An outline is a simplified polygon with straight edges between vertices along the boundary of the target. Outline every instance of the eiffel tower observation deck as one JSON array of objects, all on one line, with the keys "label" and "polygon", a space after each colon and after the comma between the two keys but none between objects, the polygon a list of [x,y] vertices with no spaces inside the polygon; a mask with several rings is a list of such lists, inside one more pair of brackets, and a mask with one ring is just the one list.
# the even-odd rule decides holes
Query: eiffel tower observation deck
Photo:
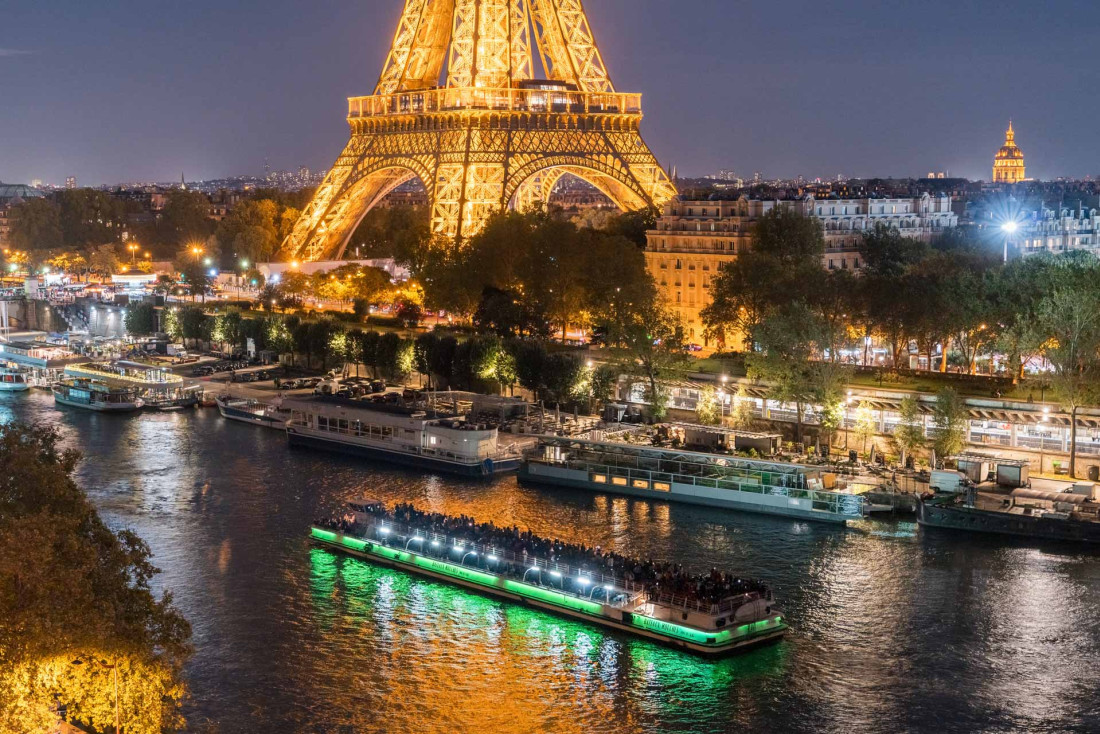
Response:
[{"label": "eiffel tower observation deck", "polygon": [[562,176],[572,174],[595,186],[624,211],[661,205],[677,192],[639,133],[642,116],[641,94],[616,92],[595,42],[581,0],[406,0],[392,45],[373,95],[349,98],[350,141],[282,246],[283,256],[308,261],[340,258],[362,217],[396,187],[416,177],[425,186],[431,205],[432,232],[458,239],[474,235],[494,212],[545,202]]}]

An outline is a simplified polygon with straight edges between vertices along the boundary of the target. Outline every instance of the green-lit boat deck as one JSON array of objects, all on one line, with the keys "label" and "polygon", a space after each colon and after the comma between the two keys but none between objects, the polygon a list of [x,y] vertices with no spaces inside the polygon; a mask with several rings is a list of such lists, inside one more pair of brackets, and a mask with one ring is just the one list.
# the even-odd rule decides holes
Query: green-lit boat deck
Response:
[{"label": "green-lit boat deck", "polygon": [[562,591],[469,567],[420,553],[389,547],[373,541],[345,535],[313,525],[310,537],[316,542],[355,556],[414,573],[455,584],[480,592],[642,636],[700,654],[715,656],[730,654],[780,639],[789,628],[781,614],[775,614],[759,621],[717,630],[705,630],[676,624],[639,613],[621,606],[603,603]]}]

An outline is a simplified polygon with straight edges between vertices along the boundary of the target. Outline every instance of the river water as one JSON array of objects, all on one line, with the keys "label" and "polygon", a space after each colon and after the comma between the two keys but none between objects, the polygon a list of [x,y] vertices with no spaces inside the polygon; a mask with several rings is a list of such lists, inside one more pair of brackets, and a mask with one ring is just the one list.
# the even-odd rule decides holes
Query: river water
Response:
[{"label": "river water", "polygon": [[[830,526],[559,489],[523,487],[512,477],[485,484],[377,466],[366,462],[289,449],[278,432],[225,421],[213,410],[114,417],[55,407],[47,392],[0,396],[0,420],[48,421],[85,455],[77,476],[111,526],[134,528],[149,544],[161,569],[157,587],[170,589],[193,626],[196,652],[186,671],[193,694],[187,712],[193,730],[226,732],[728,732],[1100,731],[1100,688],[1095,679],[1100,650],[1100,552],[920,530],[912,521],[866,521],[844,531]],[[737,657],[712,662],[641,640],[500,602],[315,548],[306,539],[309,521],[362,494],[534,529],[535,533],[683,563],[700,572],[714,566],[768,579],[794,630],[784,642]]]}]

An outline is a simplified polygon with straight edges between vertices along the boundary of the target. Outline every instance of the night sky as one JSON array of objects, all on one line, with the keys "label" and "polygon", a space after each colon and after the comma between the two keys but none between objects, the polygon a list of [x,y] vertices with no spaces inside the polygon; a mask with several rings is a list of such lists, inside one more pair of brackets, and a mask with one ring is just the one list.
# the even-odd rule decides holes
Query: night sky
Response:
[{"label": "night sky", "polygon": [[[991,162],[1011,116],[1032,177],[1099,175],[1100,62],[1095,35],[1100,28],[1100,3],[1095,0],[957,0],[891,1],[587,0],[588,14],[617,89],[644,93],[647,116],[642,132],[662,163],[677,165],[681,175],[701,175],[729,167],[746,177],[759,170],[767,176],[917,176],[947,168],[952,175],[989,179]],[[70,174],[82,185],[144,180],[190,180],[261,172],[265,156],[274,169],[328,168],[347,139],[345,96],[372,93],[404,0],[0,0],[0,181],[60,183]]]}]

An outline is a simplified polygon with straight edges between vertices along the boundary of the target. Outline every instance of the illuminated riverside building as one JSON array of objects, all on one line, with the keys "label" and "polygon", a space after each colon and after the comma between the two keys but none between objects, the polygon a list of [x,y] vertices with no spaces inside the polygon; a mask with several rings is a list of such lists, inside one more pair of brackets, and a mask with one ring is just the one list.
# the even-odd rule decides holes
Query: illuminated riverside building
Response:
[{"label": "illuminated riverside building", "polygon": [[1014,184],[1026,179],[1026,170],[1023,153],[1015,142],[1015,134],[1013,126],[1010,120],[1004,144],[998,151],[995,156],[993,168],[993,182]]},{"label": "illuminated riverside building", "polygon": [[[858,250],[863,234],[882,224],[895,228],[904,236],[925,241],[958,224],[958,217],[952,210],[950,197],[924,195],[914,198],[816,199],[812,196],[794,200],[758,200],[745,198],[729,201],[692,201],[674,200],[666,204],[654,230],[647,232],[647,266],[665,300],[681,320],[687,341],[707,349],[716,345],[705,336],[701,312],[711,301],[710,289],[719,269],[750,248],[753,225],[758,219],[777,207],[786,207],[817,219],[823,228],[826,247],[822,265],[831,270],[859,270],[863,264]],[[740,339],[726,337],[726,348],[737,348]]]}]

